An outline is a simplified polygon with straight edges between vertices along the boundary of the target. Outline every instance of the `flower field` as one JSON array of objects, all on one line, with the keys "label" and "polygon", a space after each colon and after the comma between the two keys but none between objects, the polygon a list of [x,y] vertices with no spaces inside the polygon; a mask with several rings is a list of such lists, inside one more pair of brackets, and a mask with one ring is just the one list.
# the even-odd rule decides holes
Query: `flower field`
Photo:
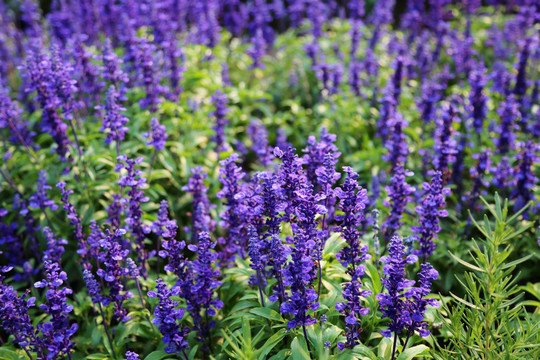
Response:
[{"label": "flower field", "polygon": [[540,4],[533,0],[408,1],[236,0],[54,0],[50,3],[25,0],[0,2],[0,128],[2,152],[0,172],[0,359],[123,359],[354,360],[473,359],[492,360],[540,359]]}]

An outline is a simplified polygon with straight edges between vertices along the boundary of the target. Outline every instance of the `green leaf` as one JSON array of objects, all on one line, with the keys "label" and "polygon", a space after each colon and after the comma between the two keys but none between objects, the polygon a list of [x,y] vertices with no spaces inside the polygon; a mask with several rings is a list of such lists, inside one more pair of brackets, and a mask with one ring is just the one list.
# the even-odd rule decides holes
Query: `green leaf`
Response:
[{"label": "green leaf", "polygon": [[526,261],[530,259],[534,254],[529,254],[529,255],[511,262],[509,262],[501,266],[501,269],[507,269],[517,265]]},{"label": "green leaf", "polygon": [[405,350],[405,351],[400,354],[397,358],[397,360],[411,360],[416,356],[424,352],[428,349],[428,347],[424,345],[417,345]]},{"label": "green leaf", "polygon": [[283,320],[281,316],[277,311],[268,308],[264,308],[260,307],[259,308],[251,309],[250,312],[251,313],[265,318],[268,319],[281,322]]},{"label": "green leaf", "polygon": [[480,268],[480,267],[474,265],[461,259],[457,256],[453,254],[453,253],[449,251],[449,253],[452,257],[454,259],[458,262],[470,269],[480,272],[485,272],[485,270]]},{"label": "green leaf", "polygon": [[10,349],[4,348],[0,348],[0,359],[11,360],[17,360],[21,358],[15,351]]},{"label": "green leaf", "polygon": [[162,350],[158,350],[151,353],[143,359],[146,360],[160,360],[168,356],[169,354]]},{"label": "green leaf", "polygon": [[[90,360],[98,360],[109,359],[109,356],[108,356],[104,354],[95,353],[97,354],[92,354],[85,357],[85,359]],[[1,354],[0,357],[1,359],[5,359],[4,358]]]},{"label": "green leaf", "polygon": [[281,328],[278,332],[271,336],[261,348],[260,350],[261,352],[258,358],[260,360],[265,359],[266,357],[272,350],[287,334],[286,330]]},{"label": "green leaf", "polygon": [[392,349],[393,341],[391,338],[383,337],[384,338],[380,341],[379,346],[378,357],[384,359],[389,359],[391,355]]},{"label": "green leaf", "polygon": [[292,358],[294,360],[311,360],[304,338],[300,342],[298,337],[297,337],[291,342]]}]

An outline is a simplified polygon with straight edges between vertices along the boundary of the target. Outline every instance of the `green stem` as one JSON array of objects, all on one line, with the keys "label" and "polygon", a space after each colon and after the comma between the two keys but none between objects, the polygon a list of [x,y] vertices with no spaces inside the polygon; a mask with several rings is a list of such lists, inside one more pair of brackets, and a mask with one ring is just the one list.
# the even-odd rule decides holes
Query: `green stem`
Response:
[{"label": "green stem", "polygon": [[394,333],[394,339],[392,353],[391,360],[394,360],[395,358],[396,349],[397,345],[397,333]]},{"label": "green stem", "polygon": [[112,338],[109,332],[108,327],[104,314],[101,302],[98,303],[100,312],[103,320],[103,323],[106,335],[108,339],[112,354],[113,358],[116,360],[116,354],[115,354],[113,345]]},{"label": "green stem", "polygon": [[302,325],[303,333],[306,343],[307,347],[310,358],[311,359],[313,360],[313,355],[312,357],[311,349],[308,338],[305,326],[304,324]]}]

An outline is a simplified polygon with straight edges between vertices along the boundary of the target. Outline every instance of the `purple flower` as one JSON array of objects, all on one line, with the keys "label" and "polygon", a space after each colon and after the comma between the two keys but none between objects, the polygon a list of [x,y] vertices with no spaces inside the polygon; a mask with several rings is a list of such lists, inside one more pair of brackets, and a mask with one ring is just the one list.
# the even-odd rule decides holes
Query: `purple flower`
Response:
[{"label": "purple flower", "polygon": [[36,352],[39,356],[43,357],[43,349],[37,339],[37,335],[28,312],[30,307],[33,307],[35,303],[35,297],[29,297],[29,290],[19,297],[14,288],[4,283],[4,277],[0,276],[0,323],[5,332],[14,337],[13,342],[27,351]]},{"label": "purple flower", "polygon": [[287,140],[287,136],[285,132],[282,128],[278,128],[276,131],[276,147],[280,149],[281,151],[285,151],[288,150],[291,145]]},{"label": "purple flower", "polygon": [[192,36],[194,43],[201,44],[211,48],[215,47],[219,40],[219,32],[220,28],[218,20],[218,3],[203,1],[201,2],[196,2],[193,6],[194,25]]},{"label": "purple flower", "polygon": [[470,77],[469,81],[471,86],[471,90],[469,98],[470,104],[472,109],[471,114],[473,121],[473,125],[477,133],[482,133],[484,120],[486,118],[487,110],[487,97],[484,91],[484,88],[487,82],[484,75],[486,69],[480,64],[476,69],[472,71]]},{"label": "purple flower", "polygon": [[30,146],[34,147],[33,138],[36,133],[30,130],[28,121],[24,121],[21,117],[22,112],[17,103],[11,100],[8,89],[3,86],[0,80],[0,129],[8,128],[11,136],[8,138],[14,143],[20,143],[28,149]]},{"label": "purple flower", "polygon": [[457,152],[456,147],[457,145],[455,140],[452,136],[453,132],[453,123],[458,121],[455,105],[451,104],[448,104],[442,107],[440,116],[436,121],[435,142],[433,164],[436,170],[441,171],[445,180],[450,176],[450,163],[455,160],[455,155]]},{"label": "purple flower", "polygon": [[230,157],[220,162],[221,167],[219,171],[220,173],[219,179],[223,186],[221,190],[218,192],[217,197],[225,200],[225,211],[221,216],[223,224],[227,231],[226,238],[220,239],[220,243],[224,246],[224,251],[223,256],[227,257],[225,261],[233,260],[235,252],[242,254],[246,244],[244,218],[247,210],[242,199],[242,189],[241,182],[245,175],[241,168],[237,165],[238,155],[233,153]]},{"label": "purple flower", "polygon": [[74,62],[71,72],[74,79],[77,80],[78,96],[78,102],[75,104],[79,109],[85,105],[90,109],[98,103],[105,87],[105,83],[100,78],[100,66],[93,61],[93,54],[85,48],[84,43],[87,39],[87,35],[82,34],[71,36],[65,49],[70,52]]},{"label": "purple flower", "polygon": [[409,124],[403,119],[401,114],[395,111],[388,120],[387,124],[388,128],[392,130],[391,135],[386,142],[385,146],[388,150],[388,154],[382,158],[390,163],[393,170],[399,164],[405,164],[406,162],[409,151],[405,135],[403,132]]},{"label": "purple flower", "polygon": [[28,93],[35,90],[37,94],[36,98],[42,110],[41,121],[40,127],[43,132],[51,134],[57,146],[56,150],[61,160],[65,160],[66,155],[68,151],[68,145],[71,143],[67,134],[68,125],[63,122],[57,111],[62,105],[57,93],[56,92],[55,75],[52,70],[51,58],[40,50],[36,52],[29,51],[23,71],[24,82],[27,86],[25,90]]},{"label": "purple flower", "polygon": [[127,231],[123,229],[116,229],[114,233],[107,229],[104,237],[99,242],[101,248],[97,259],[101,265],[96,274],[107,282],[108,295],[104,297],[102,301],[104,306],[108,306],[110,303],[114,304],[114,319],[118,321],[126,321],[130,318],[127,314],[127,310],[122,307],[125,300],[133,296],[129,291],[124,291],[124,284],[125,278],[128,274],[127,270],[121,265],[126,259],[129,251],[122,248],[123,238]]},{"label": "purple flower", "polygon": [[189,331],[186,327],[182,327],[181,323],[185,310],[178,307],[178,302],[171,299],[172,296],[179,296],[180,287],[173,287],[171,291],[162,279],[157,279],[156,291],[149,291],[147,295],[151,298],[158,298],[159,302],[154,309],[154,318],[152,322],[156,325],[163,336],[162,340],[166,345],[165,352],[178,354],[185,351],[189,346],[187,339]]},{"label": "purple flower", "polygon": [[264,68],[264,65],[260,61],[266,50],[273,41],[274,36],[272,27],[270,25],[273,19],[265,0],[255,0],[247,5],[249,13],[250,20],[247,27],[251,38],[250,41],[253,45],[248,49],[247,53],[252,57],[253,61],[251,68]]},{"label": "purple flower", "polygon": [[30,38],[41,39],[43,32],[40,24],[41,18],[40,8],[37,2],[33,0],[23,0],[20,6],[21,16],[21,20],[23,24],[24,33]]},{"label": "purple flower", "polygon": [[44,265],[46,278],[33,284],[37,288],[47,288],[45,295],[46,301],[38,307],[51,317],[49,321],[41,323],[37,326],[37,330],[41,332],[40,341],[48,351],[46,359],[56,359],[70,353],[71,348],[76,344],[69,339],[77,330],[79,326],[75,323],[69,326],[69,314],[73,309],[72,305],[67,304],[67,296],[72,294],[72,290],[62,285],[67,281],[67,276],[65,272],[61,270],[59,264],[46,260]]},{"label": "purple flower", "polygon": [[159,212],[158,221],[154,222],[152,228],[157,235],[161,237],[163,250],[159,251],[158,255],[163,258],[168,258],[168,263],[164,268],[164,269],[173,273],[177,276],[180,282],[182,282],[189,272],[188,260],[184,256],[185,242],[176,240],[177,226],[176,221],[168,219],[166,201],[163,201]]},{"label": "purple flower", "polygon": [[55,263],[61,264],[61,255],[65,252],[64,245],[68,244],[67,240],[63,239],[59,237],[57,238],[54,234],[49,227],[44,227],[43,230],[44,235],[47,242],[46,249],[43,254],[43,261],[49,261]]},{"label": "purple flower", "polygon": [[361,75],[362,65],[359,61],[351,61],[350,65],[349,63],[349,68],[348,83],[352,90],[354,94],[358,97],[362,95],[361,91],[362,81]]},{"label": "purple flower", "polygon": [[407,204],[412,200],[410,195],[414,193],[415,188],[406,183],[406,176],[412,176],[413,172],[404,169],[403,164],[399,163],[394,169],[394,173],[390,181],[390,185],[385,188],[390,201],[386,200],[382,201],[384,205],[391,208],[390,214],[383,224],[383,227],[386,239],[389,240],[400,228],[402,224],[401,220]]},{"label": "purple flower", "polygon": [[279,182],[278,176],[269,172],[264,172],[257,175],[261,185],[260,198],[259,196],[260,203],[259,203],[262,208],[262,213],[266,218],[264,223],[265,227],[265,236],[279,235],[281,221],[282,219],[280,213],[285,210],[286,206],[283,192]]},{"label": "purple flower", "polygon": [[349,167],[344,167],[344,172],[347,174],[343,185],[335,190],[336,196],[340,199],[339,209],[344,213],[335,218],[341,222],[341,235],[348,245],[338,253],[337,257],[343,266],[347,268],[346,273],[351,276],[351,280],[343,284],[343,294],[345,301],[340,303],[336,303],[336,309],[342,313],[345,317],[346,335],[347,338],[346,343],[338,343],[338,347],[342,350],[345,348],[352,348],[361,342],[359,338],[361,330],[361,316],[365,316],[369,310],[362,305],[362,297],[370,296],[371,292],[362,288],[361,278],[365,272],[365,266],[361,263],[371,257],[367,254],[368,246],[361,246],[360,239],[360,233],[358,229],[364,216],[363,213],[368,201],[366,190],[359,186],[357,181],[358,175]]},{"label": "purple flower", "polygon": [[190,170],[193,175],[188,179],[188,184],[181,189],[192,194],[193,200],[192,227],[186,227],[186,232],[190,233],[192,238],[195,242],[198,235],[201,231],[209,232],[213,231],[215,226],[215,221],[213,221],[210,215],[210,209],[214,206],[210,204],[207,194],[208,187],[204,185],[204,180],[208,175],[203,171],[201,167],[197,167]]},{"label": "purple flower", "polygon": [[436,104],[440,101],[441,97],[441,93],[444,88],[439,83],[438,79],[426,79],[422,86],[421,95],[421,99],[417,103],[418,108],[421,113],[421,119],[426,123],[432,122],[435,118],[435,112]]},{"label": "purple flower", "polygon": [[144,195],[143,189],[147,187],[146,179],[143,175],[142,171],[135,167],[142,162],[142,158],[129,159],[124,155],[117,158],[118,162],[116,169],[118,173],[122,169],[126,169],[126,174],[120,177],[118,183],[121,188],[127,188],[127,197],[121,200],[125,203],[125,210],[126,216],[125,220],[127,228],[130,232],[132,237],[135,241],[135,248],[137,256],[137,260],[142,277],[146,277],[146,263],[149,256],[144,244],[148,230],[142,223],[142,214],[141,204],[148,201],[148,197]]},{"label": "purple flower", "polygon": [[323,206],[317,205],[317,199],[314,195],[312,186],[308,183],[302,183],[296,193],[297,200],[294,209],[295,221],[292,225],[293,235],[292,241],[294,246],[291,252],[291,260],[284,270],[284,286],[290,286],[290,293],[286,295],[286,302],[281,303],[281,314],[290,314],[292,319],[288,321],[288,328],[304,327],[313,324],[317,321],[308,313],[317,309],[319,305],[317,292],[311,287],[316,275],[316,269],[313,261],[320,261],[322,253],[322,232],[317,229],[316,214],[324,214],[326,210]]},{"label": "purple flower", "polygon": [[496,187],[500,189],[507,189],[510,185],[512,175],[513,177],[513,172],[509,157],[507,156],[502,156],[499,162],[495,166],[491,167],[491,171],[494,175],[492,180],[492,184]]},{"label": "purple flower", "polygon": [[151,131],[144,134],[143,133],[143,137],[148,138],[146,145],[155,147],[155,150],[158,151],[163,150],[165,147],[166,140],[168,136],[166,132],[166,127],[160,124],[157,118],[151,118]]},{"label": "purple flower", "polygon": [[40,209],[44,212],[46,208],[52,209],[50,210],[55,211],[58,207],[53,200],[48,197],[47,191],[53,188],[47,184],[47,174],[46,170],[41,170],[39,173],[36,186],[38,190],[30,196],[29,201],[29,206],[33,208]]},{"label": "purple flower", "polygon": [[112,194],[112,200],[111,204],[107,208],[107,212],[108,216],[106,222],[110,224],[113,229],[116,229],[120,227],[121,220],[121,216],[124,210],[124,205],[121,200],[122,200],[122,196],[119,194]]},{"label": "purple flower", "polygon": [[326,127],[322,127],[319,137],[319,142],[314,136],[310,136],[308,139],[306,148],[302,150],[304,154],[302,158],[304,166],[306,164],[306,176],[310,183],[315,187],[318,183],[317,178],[318,180],[317,172],[319,168],[322,168],[325,162],[325,158],[326,154],[332,154],[333,159],[337,159],[340,155],[337,146],[334,144],[336,140],[336,135],[329,133]]},{"label": "purple flower", "polygon": [[87,289],[88,293],[90,296],[94,304],[100,304],[102,300],[101,289],[101,287],[90,270],[86,269],[83,272],[83,279],[85,282]]},{"label": "purple flower", "polygon": [[[285,210],[286,216],[285,220],[291,219],[297,200],[296,192],[300,187],[307,180],[302,169],[303,160],[298,158],[294,148],[289,147],[285,152],[276,147],[274,150],[274,155],[281,160],[282,164],[280,166],[278,173],[278,181],[283,193],[284,201],[286,203]],[[313,181],[316,181],[315,172],[316,168],[315,161],[311,161],[311,155],[309,162],[313,164],[313,173],[314,177]]]},{"label": "purple flower", "polygon": [[446,204],[445,199],[450,193],[450,188],[444,188],[444,182],[441,171],[436,171],[432,178],[430,183],[425,182],[423,185],[424,198],[421,205],[416,207],[416,211],[420,217],[419,221],[420,225],[412,228],[416,235],[414,236],[419,243],[419,250],[414,250],[414,254],[423,258],[424,262],[433,252],[436,246],[433,240],[437,238],[437,234],[441,229],[439,222],[439,218],[448,216],[448,212],[444,208]]},{"label": "purple flower", "polygon": [[135,353],[130,351],[127,351],[125,354],[126,360],[138,360],[140,359],[138,354]]},{"label": "purple flower", "polygon": [[102,52],[101,59],[103,66],[102,74],[104,79],[118,91],[117,98],[124,100],[127,84],[129,80],[128,76],[124,73],[122,69],[122,65],[123,61],[117,56],[112,47],[110,38],[106,38],[104,42]]},{"label": "purple flower", "polygon": [[177,45],[176,33],[172,32],[168,33],[166,41],[162,43],[163,50],[164,52],[166,76],[169,78],[170,88],[169,92],[167,94],[168,99],[176,102],[183,89],[181,83],[187,67],[180,65],[184,60],[184,56],[181,48]]},{"label": "purple flower", "polygon": [[271,149],[268,145],[268,133],[264,125],[261,121],[255,120],[250,122],[247,131],[250,137],[252,142],[251,149],[257,156],[257,158],[262,165],[267,166],[271,163],[273,157],[272,154]]},{"label": "purple flower", "polygon": [[500,118],[500,122],[497,128],[496,133],[500,136],[494,140],[495,145],[497,148],[496,154],[508,154],[510,150],[514,149],[516,136],[515,132],[517,129],[517,124],[520,118],[520,113],[517,104],[513,95],[509,95],[501,104],[497,112]]},{"label": "purple flower", "polygon": [[217,146],[216,151],[220,152],[224,151],[228,149],[226,136],[225,129],[229,121],[226,117],[229,110],[228,110],[227,106],[228,102],[228,98],[226,94],[220,90],[217,90],[212,96],[212,102],[215,108],[215,110],[208,115],[215,119],[215,125],[211,128],[215,131],[215,135],[211,137],[211,140],[215,142]]},{"label": "purple flower", "polygon": [[136,72],[138,76],[138,81],[145,89],[146,96],[140,100],[140,106],[144,109],[148,108],[149,110],[153,112],[157,110],[157,106],[161,101],[160,96],[164,93],[164,89],[160,83],[160,77],[156,76],[159,73],[156,59],[154,56],[156,49],[155,45],[151,44],[144,38],[136,37],[134,47]]},{"label": "purple flower", "polygon": [[473,184],[470,192],[462,197],[462,200],[465,204],[465,208],[467,209],[479,211],[480,207],[476,204],[478,199],[485,191],[484,189],[489,188],[489,181],[487,181],[486,176],[491,171],[491,161],[492,153],[489,148],[481,153],[473,154],[472,158],[477,160],[476,165],[469,170]]},{"label": "purple flower", "polygon": [[[518,164],[513,173],[513,187],[511,196],[514,200],[514,211],[517,211],[524,207],[529,202],[535,200],[534,189],[535,185],[538,181],[534,171],[534,164],[539,162],[540,159],[537,153],[540,149],[540,145],[529,140],[525,143],[521,143],[520,145],[522,149],[517,155]],[[533,212],[538,213],[540,209],[538,203],[533,210]],[[528,212],[524,214],[524,218],[529,218],[530,214]]]},{"label": "purple flower", "polygon": [[325,21],[329,12],[329,10],[323,1],[317,0],[309,0],[305,2],[307,3],[306,12],[307,17],[311,23],[312,27],[311,32],[314,38],[316,39],[322,36],[323,32],[322,28]]},{"label": "purple flower", "polygon": [[74,205],[69,201],[69,197],[74,191],[70,189],[66,189],[66,185],[64,182],[60,182],[55,186],[61,190],[61,199],[67,218],[72,226],[74,226],[74,238],[77,242],[78,249],[77,252],[82,258],[82,263],[85,268],[89,268],[90,266],[88,255],[88,245],[83,232],[82,222],[76,210]]},{"label": "purple flower", "polygon": [[107,92],[104,105],[95,108],[104,110],[103,123],[99,131],[103,131],[108,135],[104,143],[109,144],[114,141],[118,144],[125,139],[125,135],[130,129],[124,125],[130,120],[120,112],[125,110],[124,108],[117,104],[117,99],[118,95],[114,86],[111,84]]},{"label": "purple flower", "polygon": [[246,5],[239,0],[231,0],[220,4],[221,5],[220,14],[221,12],[222,21],[224,25],[230,33],[239,38],[244,28],[247,20],[247,16]]},{"label": "purple flower", "polygon": [[439,303],[436,299],[430,298],[426,299],[425,297],[429,295],[432,281],[438,280],[438,272],[429,263],[421,264],[421,270],[418,274],[418,287],[412,287],[403,294],[407,298],[406,306],[403,312],[405,318],[407,318],[407,324],[406,328],[409,336],[413,334],[414,331],[418,331],[421,337],[425,337],[429,336],[430,332],[427,328],[428,324],[423,321],[425,312],[428,305],[435,307],[439,307]]},{"label": "purple flower", "polygon": [[257,276],[260,277],[260,272],[264,270],[266,266],[267,260],[267,245],[264,240],[265,239],[260,239],[259,235],[256,229],[253,225],[250,225],[247,230],[248,232],[248,254],[250,258],[250,264],[251,268],[257,272]]},{"label": "purple flower", "polygon": [[343,69],[341,64],[335,63],[330,64],[324,61],[324,58],[321,62],[314,66],[315,73],[322,85],[322,92],[324,96],[329,96],[338,93],[342,78],[343,74]]},{"label": "purple flower", "polygon": [[317,183],[320,187],[320,190],[318,194],[327,211],[322,221],[322,226],[325,232],[330,222],[331,222],[334,211],[334,207],[336,200],[334,192],[332,188],[342,175],[335,171],[335,167],[337,162],[337,157],[341,153],[327,153],[324,158],[323,165],[316,170],[317,179]]},{"label": "purple flower", "polygon": [[[28,259],[24,251],[24,242],[22,242],[17,233],[18,232],[19,224],[15,221],[10,224],[7,220],[7,215],[10,213],[5,209],[0,209],[0,243],[7,265],[11,267],[21,266],[23,268]],[[33,227],[30,231],[34,232]]]},{"label": "purple flower", "polygon": [[519,99],[523,97],[526,93],[528,84],[527,83],[526,72],[528,59],[530,55],[530,50],[531,40],[527,39],[524,44],[519,56],[518,71],[516,76],[515,85],[513,91],[514,95]]},{"label": "purple flower", "polygon": [[382,335],[386,337],[391,337],[391,333],[399,334],[407,325],[410,321],[410,315],[406,310],[406,303],[403,297],[403,291],[407,288],[412,286],[415,282],[405,278],[406,272],[406,265],[417,262],[417,257],[414,255],[405,256],[404,252],[405,248],[401,239],[397,233],[391,239],[389,246],[389,255],[381,258],[381,262],[384,264],[383,271],[382,284],[388,293],[381,293],[376,295],[383,317],[389,318],[388,329],[381,331]]},{"label": "purple flower", "polygon": [[[200,340],[209,340],[210,329],[214,327],[214,321],[209,319],[217,314],[217,310],[220,310],[223,306],[223,302],[215,295],[216,289],[222,284],[218,279],[220,272],[214,268],[218,255],[213,249],[216,245],[211,240],[208,233],[203,232],[198,235],[198,244],[189,246],[190,250],[197,252],[197,257],[192,263],[192,276],[187,278],[182,284],[182,292],[187,304],[187,309],[190,313],[194,323],[194,329],[198,332]],[[207,316],[204,320],[202,316],[203,312]]]}]

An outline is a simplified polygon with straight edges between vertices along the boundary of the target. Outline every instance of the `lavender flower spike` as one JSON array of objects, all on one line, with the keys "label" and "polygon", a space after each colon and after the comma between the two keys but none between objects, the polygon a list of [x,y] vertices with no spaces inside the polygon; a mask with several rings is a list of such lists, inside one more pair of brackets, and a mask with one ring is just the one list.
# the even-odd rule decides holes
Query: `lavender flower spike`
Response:
[{"label": "lavender flower spike", "polygon": [[389,198],[389,202],[386,198],[383,202],[384,205],[391,208],[390,214],[383,224],[384,233],[387,241],[393,236],[396,231],[398,231],[402,224],[401,220],[406,207],[411,200],[410,195],[416,190],[406,182],[406,176],[412,176],[413,172],[404,169],[403,164],[398,163],[394,169],[394,174],[390,180],[390,185],[385,188]]},{"label": "lavender flower spike", "polygon": [[140,360],[139,355],[133,352],[129,351],[128,350],[125,354],[126,360]]},{"label": "lavender flower spike", "polygon": [[406,273],[405,269],[407,264],[411,264],[416,262],[418,258],[414,255],[405,256],[405,247],[399,235],[395,234],[392,238],[389,244],[389,255],[381,258],[381,262],[384,264],[383,269],[384,276],[382,279],[383,286],[388,292],[375,295],[380,305],[383,317],[389,318],[388,329],[381,332],[384,337],[391,337],[392,332],[399,334],[406,326],[409,321],[409,314],[404,312],[405,303],[402,297],[402,291],[415,284],[414,282],[405,278]]},{"label": "lavender flower spike", "polygon": [[44,211],[47,207],[54,212],[58,207],[53,200],[48,197],[47,191],[53,188],[47,184],[47,174],[46,170],[41,170],[39,173],[36,185],[37,189],[36,193],[32,194],[29,199],[29,206]]},{"label": "lavender flower spike", "polygon": [[443,208],[446,204],[445,199],[450,193],[450,189],[444,187],[442,172],[436,171],[430,183],[423,183],[424,199],[421,205],[415,208],[420,217],[420,226],[411,228],[415,233],[420,246],[420,250],[413,250],[414,254],[422,257],[424,262],[433,252],[436,246],[433,240],[437,238],[437,234],[441,229],[439,222],[439,218],[448,216],[448,212]]},{"label": "lavender flower spike", "polygon": [[151,118],[151,131],[142,135],[149,140],[145,144],[154,147],[156,151],[164,150],[165,145],[168,135],[167,135],[165,126],[160,124],[158,118]]},{"label": "lavender flower spike", "polygon": [[47,288],[45,297],[47,301],[38,307],[52,317],[49,321],[39,324],[37,328],[41,333],[41,340],[48,351],[47,359],[56,359],[65,355],[69,356],[71,349],[75,344],[70,339],[77,330],[79,326],[75,323],[69,326],[69,313],[73,310],[73,306],[67,304],[67,296],[73,293],[71,289],[62,286],[67,279],[66,273],[60,270],[59,264],[50,261],[46,261],[44,266],[47,279],[34,283],[35,288]]},{"label": "lavender flower spike", "polygon": [[421,265],[421,270],[418,274],[418,287],[413,287],[405,292],[404,294],[408,301],[406,310],[410,317],[407,324],[408,338],[412,335],[414,331],[418,331],[421,337],[425,337],[429,336],[430,332],[427,328],[427,323],[423,321],[425,312],[428,305],[435,307],[439,307],[439,302],[435,299],[426,299],[425,297],[429,295],[432,281],[438,280],[438,273],[429,263],[425,263]]},{"label": "lavender flower spike", "polygon": [[341,303],[336,303],[336,310],[340,311],[345,316],[346,336],[347,339],[345,343],[338,342],[337,346],[342,350],[346,348],[352,348],[360,343],[361,322],[360,318],[369,312],[369,308],[365,308],[362,304],[362,297],[370,296],[371,292],[362,288],[361,278],[365,272],[365,268],[362,262],[369,259],[370,255],[366,254],[368,249],[367,245],[362,247],[360,243],[360,233],[358,229],[364,217],[363,212],[368,201],[367,195],[367,191],[359,186],[357,181],[358,175],[349,167],[344,167],[344,170],[347,175],[343,185],[335,190],[336,196],[340,199],[339,208],[344,214],[339,216],[335,219],[342,222],[340,227],[342,236],[346,241],[348,246],[339,252],[337,257],[343,266],[347,267],[346,273],[351,276],[351,280],[343,285],[343,294],[345,301]]},{"label": "lavender flower spike", "polygon": [[105,100],[104,106],[96,107],[104,110],[103,124],[100,130],[106,132],[107,136],[105,143],[109,144],[114,141],[117,143],[117,156],[119,156],[119,142],[124,140],[125,136],[129,129],[125,125],[129,120],[120,112],[125,110],[124,108],[117,104],[117,99],[118,95],[113,85],[111,85],[108,90]]},{"label": "lavender flower spike", "polygon": [[[190,313],[194,323],[194,329],[198,331],[200,341],[204,341],[211,349],[210,329],[214,327],[214,321],[209,319],[217,314],[217,311],[223,307],[223,302],[218,298],[214,296],[215,291],[222,283],[217,279],[220,273],[219,270],[215,270],[214,266],[218,257],[217,253],[213,251],[215,243],[211,241],[210,234],[203,232],[198,235],[198,245],[189,245],[189,249],[197,252],[197,258],[192,263],[193,275],[187,278],[182,285],[183,295],[187,303],[187,309]],[[205,315],[204,321],[203,314]]]},{"label": "lavender flower spike", "polygon": [[32,359],[28,352],[36,352],[39,357],[43,357],[41,348],[37,340],[36,333],[30,317],[28,313],[29,308],[34,306],[35,302],[35,297],[28,297],[29,291],[19,297],[15,289],[3,283],[4,277],[0,275],[0,324],[7,334],[14,336],[13,342],[23,348]]},{"label": "lavender flower spike", "polygon": [[167,345],[164,352],[181,354],[189,347],[187,340],[188,328],[181,328],[181,321],[184,315],[185,310],[182,308],[178,308],[178,302],[171,299],[171,296],[179,296],[180,287],[173,287],[171,291],[162,279],[157,279],[156,291],[149,291],[147,295],[151,298],[158,298],[159,302],[154,309],[154,316],[153,323],[158,326],[159,330],[163,336],[163,342]]},{"label": "lavender flower spike", "polygon": [[210,210],[213,205],[211,205],[207,195],[208,187],[204,184],[204,180],[207,176],[207,175],[200,166],[195,168],[191,169],[192,176],[188,179],[188,184],[182,188],[182,190],[191,193],[193,197],[192,216],[192,227],[186,227],[185,231],[190,234],[193,241],[196,242],[198,234],[203,231],[210,232],[214,230],[215,222],[210,215]]},{"label": "lavender flower spike", "polygon": [[215,110],[208,115],[215,118],[215,125],[212,127],[216,134],[210,138],[215,142],[217,146],[216,151],[219,152],[225,151],[229,148],[226,143],[227,140],[225,132],[225,128],[229,122],[226,116],[229,110],[227,108],[228,98],[226,94],[220,90],[217,90],[212,97],[212,102],[215,108]]}]

